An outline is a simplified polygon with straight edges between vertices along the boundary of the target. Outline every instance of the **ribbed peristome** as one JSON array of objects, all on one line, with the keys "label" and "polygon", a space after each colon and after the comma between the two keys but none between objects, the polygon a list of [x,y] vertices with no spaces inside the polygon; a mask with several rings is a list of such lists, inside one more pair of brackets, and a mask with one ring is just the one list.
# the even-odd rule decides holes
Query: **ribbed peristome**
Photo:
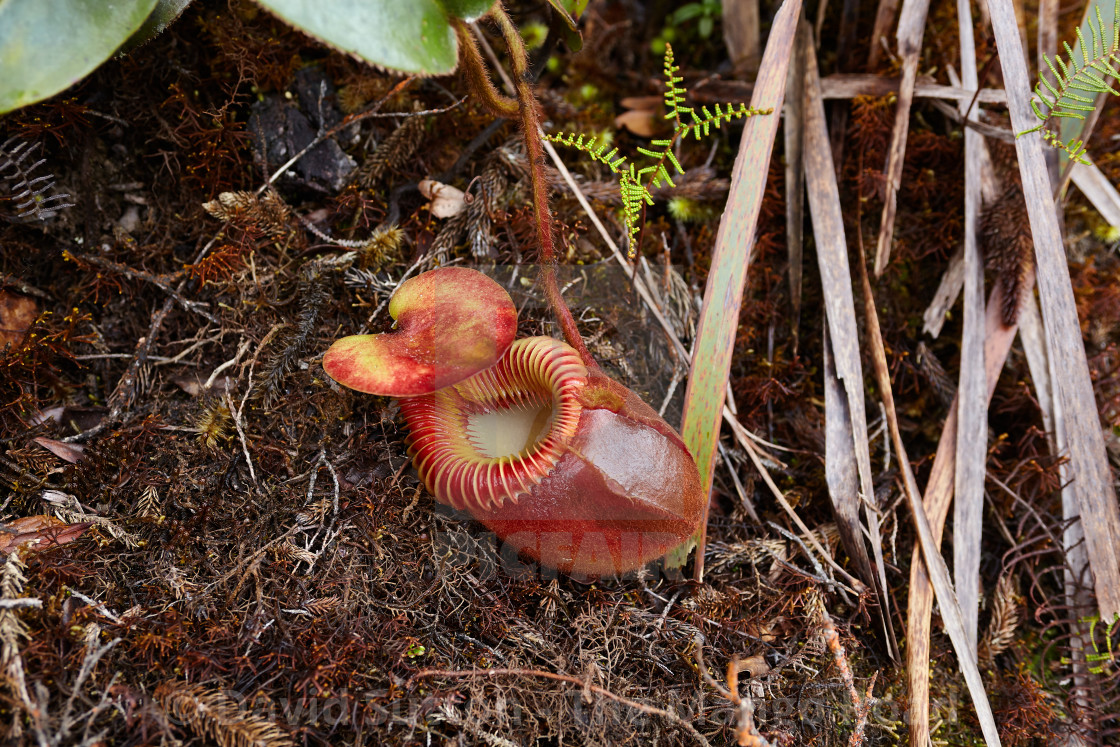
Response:
[{"label": "ribbed peristome", "polygon": [[[461,382],[428,395],[403,399],[400,406],[411,431],[409,441],[415,467],[426,486],[442,503],[461,509],[493,510],[529,492],[554,469],[574,434],[582,411],[576,395],[587,382],[587,370],[574,349],[564,343],[545,336],[516,340],[496,365]],[[550,404],[552,412],[545,432],[534,442],[508,455],[488,456],[477,428],[483,418],[492,429],[507,414],[520,417],[523,425],[525,412],[543,411]]]}]

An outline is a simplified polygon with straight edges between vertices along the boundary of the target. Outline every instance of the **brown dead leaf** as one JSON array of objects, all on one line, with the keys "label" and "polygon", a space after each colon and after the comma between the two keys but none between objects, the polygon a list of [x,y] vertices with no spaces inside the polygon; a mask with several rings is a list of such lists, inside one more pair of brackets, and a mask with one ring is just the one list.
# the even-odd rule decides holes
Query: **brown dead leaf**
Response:
[{"label": "brown dead leaf", "polygon": [[74,464],[80,462],[84,455],[84,447],[80,445],[68,443],[44,437],[36,437],[33,441],[65,461]]},{"label": "brown dead leaf", "polygon": [[663,107],[661,96],[647,96],[645,97],[628,97],[621,100],[620,105],[629,110],[615,117],[615,128],[624,128],[641,137],[651,138],[666,128],[661,116]]},{"label": "brown dead leaf", "polygon": [[203,393],[212,391],[218,393],[223,393],[232,389],[233,383],[231,377],[218,377],[211,385],[209,389],[205,388],[206,379],[197,374],[190,374],[175,377],[171,380],[186,393],[192,397],[196,397]]},{"label": "brown dead leaf", "polygon": [[465,193],[457,188],[434,180],[426,179],[420,182],[418,186],[420,192],[430,200],[429,208],[433,216],[437,218],[448,218],[460,213],[465,204]]},{"label": "brown dead leaf", "polygon": [[0,290],[0,349],[6,342],[14,346],[20,343],[28,329],[38,315],[38,306],[34,299],[7,291]]},{"label": "brown dead leaf", "polygon": [[63,545],[78,539],[92,525],[88,522],[69,524],[51,515],[35,515],[37,516],[22,517],[6,524],[0,524],[0,553],[7,555],[23,545],[30,544],[31,548],[37,550],[45,549],[53,545]]},{"label": "brown dead leaf", "polygon": [[70,427],[76,432],[89,429],[100,423],[108,408],[96,407],[57,406],[40,411],[34,415],[31,421],[31,425],[38,425],[52,421]]},{"label": "brown dead leaf", "polygon": [[746,672],[752,677],[759,677],[764,676],[769,673],[771,669],[763,655],[753,655],[739,661],[739,672]]}]

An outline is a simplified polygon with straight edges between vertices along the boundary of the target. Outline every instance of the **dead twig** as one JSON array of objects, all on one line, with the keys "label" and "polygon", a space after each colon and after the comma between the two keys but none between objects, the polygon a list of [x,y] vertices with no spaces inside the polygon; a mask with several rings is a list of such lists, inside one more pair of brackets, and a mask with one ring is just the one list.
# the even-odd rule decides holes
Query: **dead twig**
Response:
[{"label": "dead twig", "polygon": [[727,687],[723,686],[710,675],[703,659],[703,639],[698,634],[694,639],[694,654],[698,670],[703,680],[723,697],[739,708],[739,716],[738,725],[735,731],[737,743],[741,747],[771,747],[771,743],[759,733],[753,718],[754,706],[751,697],[743,698],[738,693],[738,677],[740,669],[740,663],[737,655],[728,662],[726,673]]}]

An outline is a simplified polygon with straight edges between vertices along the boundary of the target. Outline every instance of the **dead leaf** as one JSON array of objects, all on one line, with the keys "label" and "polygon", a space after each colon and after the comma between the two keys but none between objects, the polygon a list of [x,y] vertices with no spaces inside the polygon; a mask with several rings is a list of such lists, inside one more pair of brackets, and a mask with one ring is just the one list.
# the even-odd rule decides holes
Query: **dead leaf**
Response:
[{"label": "dead leaf", "polygon": [[0,553],[7,555],[23,545],[30,544],[32,549],[41,550],[54,545],[63,545],[78,539],[92,524],[88,522],[69,524],[51,515],[37,515],[28,517],[21,517],[7,524],[0,525]]},{"label": "dead leaf", "polygon": [[57,406],[38,412],[32,419],[32,426],[52,421],[73,428],[75,432],[89,429],[100,423],[103,417],[108,410],[102,407],[85,407]]},{"label": "dead leaf", "polygon": [[60,458],[72,464],[76,464],[81,461],[84,455],[84,447],[80,445],[72,444],[44,437],[36,437],[33,441]]},{"label": "dead leaf", "polygon": [[759,677],[764,676],[769,673],[771,669],[763,655],[755,655],[739,660],[738,668],[740,672],[746,672],[752,677]]},{"label": "dead leaf", "polygon": [[6,342],[14,346],[21,342],[25,334],[38,315],[38,306],[34,299],[7,291],[0,290],[0,349]]},{"label": "dead leaf", "polygon": [[465,193],[457,188],[429,179],[425,179],[420,182],[418,186],[420,192],[431,201],[428,207],[435,218],[449,218],[459,213],[465,205]]},{"label": "dead leaf", "polygon": [[646,110],[654,113],[662,104],[663,100],[661,96],[640,96],[638,97],[627,97],[620,100],[620,105],[626,109],[637,110]]},{"label": "dead leaf", "polygon": [[192,397],[196,397],[205,392],[212,391],[218,393],[222,393],[228,391],[232,388],[233,382],[230,377],[218,377],[211,385],[209,389],[205,388],[206,379],[196,374],[191,374],[187,375],[174,377],[172,381],[186,393]]},{"label": "dead leaf", "polygon": [[615,120],[615,128],[624,128],[641,137],[651,138],[666,129],[666,125],[662,117],[663,109],[662,98],[657,96],[628,97],[621,100],[619,104],[628,110],[617,116]]}]

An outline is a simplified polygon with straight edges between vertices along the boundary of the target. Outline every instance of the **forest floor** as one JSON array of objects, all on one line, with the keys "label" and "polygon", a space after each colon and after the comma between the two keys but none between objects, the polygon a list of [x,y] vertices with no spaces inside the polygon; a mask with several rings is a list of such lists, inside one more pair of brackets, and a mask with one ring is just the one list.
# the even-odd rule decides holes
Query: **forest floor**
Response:
[{"label": "forest floor", "polygon": [[[0,188],[0,524],[0,658],[8,681],[0,699],[0,729],[22,744],[736,744],[748,701],[759,732],[774,744],[898,744],[908,741],[906,660],[893,652],[886,626],[904,649],[909,572],[915,534],[870,374],[867,404],[889,607],[885,623],[874,595],[848,593],[809,553],[745,452],[728,436],[717,464],[702,584],[685,569],[650,568],[620,579],[576,580],[521,560],[476,522],[435,502],[410,467],[396,402],[339,388],[322,370],[322,353],[340,336],[391,327],[386,300],[404,277],[447,262],[480,268],[509,289],[520,312],[520,335],[560,334],[534,282],[534,224],[517,124],[494,124],[457,77],[406,80],[329,51],[246,1],[198,1],[166,33],[54,99],[0,118],[2,148],[31,147],[69,206],[20,219]],[[1100,742],[1115,744],[1120,703],[1116,662],[1100,656],[1089,710],[1073,705],[1068,632],[1081,613],[1066,605],[1060,479],[1024,354],[1016,342],[991,400],[981,568],[980,667],[1004,744],[1061,744],[1079,724]],[[773,445],[766,466],[786,499],[841,566],[848,567],[826,485],[822,284],[812,248],[791,285],[781,136],[768,174],[729,380],[740,423]],[[920,486],[924,485],[956,387],[962,316],[953,308],[939,335],[923,331],[923,316],[962,241],[964,188],[962,127],[922,97],[912,113],[891,262],[874,285],[902,434]],[[663,41],[670,38],[693,102],[750,99],[730,66],[719,19],[671,21],[672,3],[595,0],[583,16],[583,50],[554,49],[537,82],[547,130],[609,135],[626,154],[658,134]],[[678,425],[688,373],[564,181],[553,174],[563,288],[591,350],[606,370]],[[680,339],[689,347],[742,127],[736,124],[679,154],[687,175],[648,208],[637,273],[649,281]],[[1063,211],[1070,268],[1103,425],[1120,429],[1120,270],[1115,231],[1071,188]],[[875,246],[896,97],[890,92],[827,100],[847,232]],[[931,722],[935,745],[983,743],[955,655],[935,612],[931,650]],[[897,80],[893,56],[865,67],[873,2],[843,38],[838,3],[822,16],[821,75],[862,71]],[[957,56],[955,7],[933,4],[918,72],[944,85]],[[561,154],[616,240],[625,235],[612,175],[570,151]],[[1111,183],[1120,182],[1120,113],[1107,106],[1088,149]],[[429,177],[475,196],[457,216],[439,219],[417,185]],[[545,2],[510,8],[529,39],[544,36]],[[1027,257],[990,257],[987,281],[1022,279]],[[1014,148],[990,141],[996,174],[1015,181]],[[344,125],[261,192],[271,176],[316,135]],[[1026,231],[1024,211],[1004,201],[1003,231]],[[874,696],[861,720],[849,684]],[[1062,39],[1070,38],[1080,10],[1062,15]],[[1115,634],[1096,628],[1092,642],[1103,651]],[[980,34],[977,58],[987,61],[995,48]],[[1000,106],[985,105],[991,122],[1007,126]],[[998,64],[980,84],[1000,88]],[[836,629],[847,658],[826,642]],[[763,32],[776,8],[762,3]]]}]

